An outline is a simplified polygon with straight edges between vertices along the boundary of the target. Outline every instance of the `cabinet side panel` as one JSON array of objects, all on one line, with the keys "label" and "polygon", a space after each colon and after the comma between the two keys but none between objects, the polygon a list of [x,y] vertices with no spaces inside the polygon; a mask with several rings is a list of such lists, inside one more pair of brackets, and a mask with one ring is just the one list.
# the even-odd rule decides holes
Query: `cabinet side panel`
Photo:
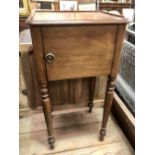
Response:
[{"label": "cabinet side panel", "polygon": [[119,69],[120,62],[121,58],[121,50],[122,48],[125,35],[126,25],[119,25],[118,28],[116,40],[115,47],[114,57],[113,60],[111,73],[111,77],[116,77],[118,73]]},{"label": "cabinet side panel", "polygon": [[39,80],[39,83],[47,83],[46,70],[46,68],[44,58],[44,54],[43,45],[42,38],[41,27],[39,26],[33,26],[31,25],[30,27],[32,40],[33,46],[34,55],[34,59],[36,64],[37,72]]}]

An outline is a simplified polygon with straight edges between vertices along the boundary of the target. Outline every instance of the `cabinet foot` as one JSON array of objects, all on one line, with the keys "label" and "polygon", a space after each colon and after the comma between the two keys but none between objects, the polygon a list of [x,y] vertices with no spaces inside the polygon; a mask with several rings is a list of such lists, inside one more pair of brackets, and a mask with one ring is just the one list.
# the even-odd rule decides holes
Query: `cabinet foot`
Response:
[{"label": "cabinet foot", "polygon": [[52,149],[54,148],[55,138],[51,136],[48,137],[48,142],[50,146],[51,150]]},{"label": "cabinet foot", "polygon": [[106,134],[106,129],[104,128],[103,127],[100,131],[100,140],[103,141]]},{"label": "cabinet foot", "polygon": [[89,104],[89,113],[91,113],[94,105],[93,106],[93,102],[92,102],[90,103]]}]

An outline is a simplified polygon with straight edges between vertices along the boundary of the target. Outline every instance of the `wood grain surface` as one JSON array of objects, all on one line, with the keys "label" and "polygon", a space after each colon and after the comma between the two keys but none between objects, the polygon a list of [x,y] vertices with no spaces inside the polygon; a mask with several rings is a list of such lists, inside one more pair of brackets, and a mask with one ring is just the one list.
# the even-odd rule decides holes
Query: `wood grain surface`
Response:
[{"label": "wood grain surface", "polygon": [[110,74],[114,52],[115,43],[115,39],[117,32],[117,26],[110,25],[106,26],[102,26],[98,25],[99,26],[87,26],[87,28],[84,26],[66,26],[68,27],[60,26],[55,27],[47,26],[42,27],[42,33],[44,49],[45,54],[51,51],[55,56],[55,60],[51,63],[46,62],[48,80],[55,80],[68,79],[84,77],[98,76],[102,75],[106,75]]},{"label": "wood grain surface", "polygon": [[[30,26],[31,33],[34,52],[34,56],[38,73],[38,78],[40,87],[42,104],[47,128],[48,134],[48,142],[51,148],[53,149],[55,141],[55,137],[58,141],[59,139],[53,131],[53,118],[54,114],[70,113],[83,110],[84,107],[78,107],[75,106],[67,109],[61,109],[61,111],[55,111],[53,103],[50,97],[49,85],[49,81],[82,78],[91,77],[89,85],[89,98],[87,102],[89,103],[89,113],[92,111],[95,86],[92,77],[101,76],[101,75],[108,76],[104,109],[104,111],[100,133],[100,140],[103,141],[107,131],[106,132],[107,123],[109,116],[113,99],[113,94],[115,86],[115,82],[119,67],[121,47],[122,47],[125,31],[127,21],[122,17],[99,12],[51,12],[45,11],[38,13],[36,10],[28,19]],[[73,88],[69,83],[69,90],[66,84],[62,85],[62,89],[66,90],[70,93],[72,89],[77,91],[77,94],[74,94],[73,101],[77,102],[77,98],[82,98],[82,90],[80,86],[81,82],[76,81]],[[65,95],[64,100],[68,100],[69,98],[69,103],[71,103],[71,98]],[[60,138],[66,138],[61,135]],[[64,108],[67,107],[62,104]]]},{"label": "wood grain surface", "polygon": [[30,24],[31,25],[67,25],[72,24],[76,25],[90,24],[96,25],[97,24],[125,24],[127,21],[123,16],[111,14],[106,12],[98,11],[99,12],[91,11],[61,11],[43,10],[36,10],[30,13],[32,14],[27,18],[26,23]]}]

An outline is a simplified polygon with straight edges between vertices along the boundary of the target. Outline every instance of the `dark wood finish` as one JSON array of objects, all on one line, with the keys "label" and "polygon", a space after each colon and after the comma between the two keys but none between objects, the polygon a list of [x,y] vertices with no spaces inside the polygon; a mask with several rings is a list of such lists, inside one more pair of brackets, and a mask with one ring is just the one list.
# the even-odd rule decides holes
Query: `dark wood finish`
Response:
[{"label": "dark wood finish", "polygon": [[131,8],[135,8],[135,0],[132,0],[131,4]]},{"label": "dark wood finish", "polygon": [[42,104],[45,118],[47,127],[48,135],[48,141],[52,149],[55,141],[54,137],[52,135],[52,118],[51,113],[52,109],[50,97],[49,98],[48,83],[46,73],[46,68],[44,58],[44,53],[42,41],[42,37],[40,29],[40,26],[32,26],[30,27],[31,31],[32,39],[34,51],[35,51],[34,54],[35,61],[38,73],[38,77],[40,88],[42,100]]},{"label": "dark wood finish", "polygon": [[55,139],[52,135],[52,129],[53,131],[52,125],[53,127],[52,123],[52,119],[51,112],[52,111],[51,102],[49,95],[48,88],[46,87],[48,87],[47,83],[41,84],[41,90],[42,102],[43,108],[45,119],[47,125],[48,137],[48,141],[52,149],[53,147],[53,145],[55,141]]},{"label": "dark wood finish", "polygon": [[[66,109],[65,111],[54,111],[53,105],[49,96],[48,85],[49,81],[83,77],[91,77],[104,75],[109,77],[108,78],[103,119],[100,133],[102,141],[104,137],[106,132],[106,126],[108,119],[112,103],[113,97],[114,86],[116,78],[118,72],[120,57],[120,53],[123,41],[125,29],[127,21],[121,16],[116,16],[101,12],[46,12],[37,12],[33,14],[29,17],[27,21],[30,25],[31,32],[34,51],[34,56],[38,73],[38,77],[39,81],[42,99],[42,103],[47,127],[49,138],[49,144],[53,147],[54,142],[54,138],[52,134],[52,119],[54,112],[56,114],[73,112],[88,109],[88,101],[87,106],[76,109],[76,106],[71,109]],[[89,95],[89,102],[92,108],[93,99],[95,87],[95,80],[93,77],[90,81],[91,85],[88,93],[91,94],[91,98]],[[75,87],[75,91],[80,90]],[[69,88],[69,93],[71,90]],[[79,91],[79,95],[81,94]]]},{"label": "dark wood finish", "polygon": [[40,9],[53,9],[51,7],[51,3],[49,2],[40,2],[40,6],[41,4]]},{"label": "dark wood finish", "polygon": [[94,106],[93,102],[94,94],[95,89],[96,77],[92,77],[90,80],[90,84],[88,85],[90,85],[89,92],[89,111],[91,114],[92,110],[93,106]]},{"label": "dark wood finish", "polygon": [[120,14],[122,14],[122,9],[125,8],[130,8],[131,7],[131,3],[123,3],[115,2],[111,3],[105,2],[99,2],[99,10],[106,10],[110,11],[111,10],[115,10],[119,11]]}]

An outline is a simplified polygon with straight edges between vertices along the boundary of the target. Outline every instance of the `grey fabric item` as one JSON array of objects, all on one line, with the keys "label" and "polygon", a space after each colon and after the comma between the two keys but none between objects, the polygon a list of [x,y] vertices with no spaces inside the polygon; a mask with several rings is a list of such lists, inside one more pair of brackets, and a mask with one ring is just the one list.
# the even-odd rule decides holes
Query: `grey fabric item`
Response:
[{"label": "grey fabric item", "polygon": [[134,92],[135,90],[135,46],[129,42],[128,41],[124,41],[123,47],[122,50],[121,57],[120,72],[119,71],[120,77],[121,75],[123,79],[130,85]]},{"label": "grey fabric item", "polygon": [[129,42],[125,40],[123,46],[122,50],[121,57],[120,71],[116,81],[116,89],[117,91],[133,111],[134,111],[135,107],[135,46]]},{"label": "grey fabric item", "polygon": [[135,45],[135,23],[130,23],[132,24],[129,24],[126,30],[127,34],[126,32],[127,37],[126,35],[128,41]]}]

